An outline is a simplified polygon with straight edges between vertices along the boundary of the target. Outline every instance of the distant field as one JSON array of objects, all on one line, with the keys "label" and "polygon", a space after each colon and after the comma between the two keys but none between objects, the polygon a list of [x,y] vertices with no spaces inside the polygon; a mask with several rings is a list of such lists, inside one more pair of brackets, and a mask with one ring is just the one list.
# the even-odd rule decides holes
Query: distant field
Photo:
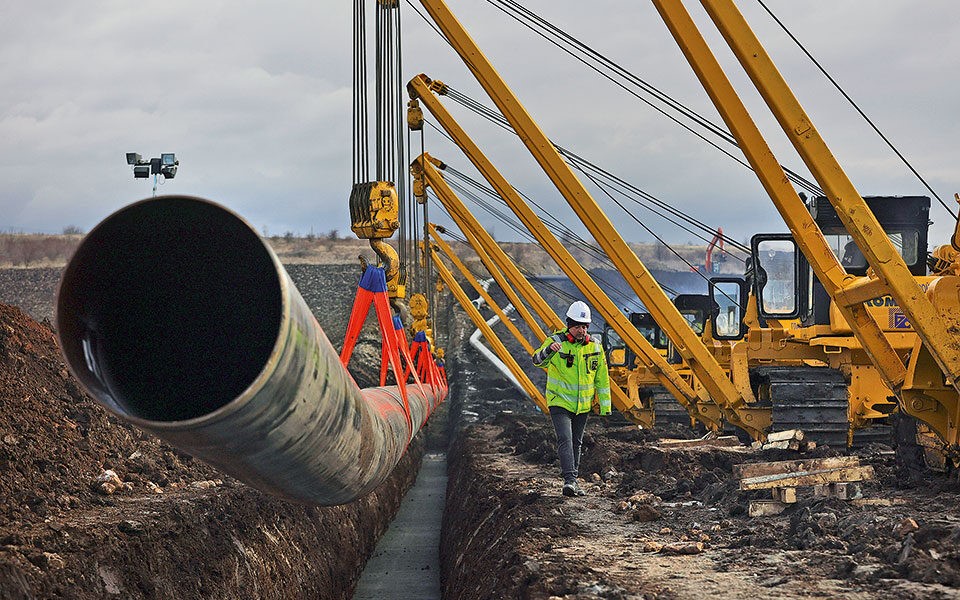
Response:
[{"label": "distant field", "polygon": [[[284,264],[344,264],[359,263],[358,256],[363,255],[369,262],[375,262],[375,257],[367,241],[353,238],[299,237],[286,235],[265,238]],[[83,235],[13,234],[0,234],[0,268],[63,267],[81,240]],[[685,271],[691,269],[684,259],[693,265],[703,265],[705,245],[677,245],[669,249],[661,244],[632,244],[634,251],[650,270]],[[539,275],[560,275],[562,271],[538,244],[506,242],[500,245],[527,272]],[[598,257],[579,248],[572,248],[571,252],[578,262],[587,269],[612,268],[602,255]],[[475,273],[485,272],[472,250],[464,244],[452,243],[454,250]],[[724,273],[742,273],[743,261],[729,259],[723,269]],[[680,255],[684,260],[678,258],[674,252]]]},{"label": "distant field", "polygon": [[[63,267],[84,236],[81,235],[14,234],[0,234],[0,268]],[[365,241],[356,239],[331,239],[315,237],[278,236],[266,239],[284,263],[329,264],[346,264],[358,261],[357,256],[365,250],[369,251],[369,246]]]}]

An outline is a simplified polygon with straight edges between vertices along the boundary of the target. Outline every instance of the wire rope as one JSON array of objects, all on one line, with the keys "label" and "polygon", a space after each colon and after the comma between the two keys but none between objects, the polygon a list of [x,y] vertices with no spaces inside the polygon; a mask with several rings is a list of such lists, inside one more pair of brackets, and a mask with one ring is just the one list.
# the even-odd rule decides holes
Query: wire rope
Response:
[{"label": "wire rope", "polygon": [[938,200],[941,206],[956,220],[957,216],[952,210],[905,157],[879,128],[865,113],[853,99],[826,70],[821,64],[807,49],[800,41],[771,10],[762,0],[756,0],[760,5],[827,79],[869,125],[886,144],[917,178],[932,195]]},{"label": "wire rope", "polygon": [[[556,296],[565,299],[569,302],[580,299],[564,289],[541,277],[533,276],[539,283],[539,287],[548,290]],[[448,228],[444,228],[443,233],[460,244],[467,248],[473,249],[472,245],[464,238],[456,235]],[[515,259],[507,250],[503,249],[504,252],[521,272],[525,278],[530,279],[530,275]],[[626,296],[618,290],[614,289],[614,293],[622,300],[631,302],[634,300]],[[473,277],[479,280],[483,278],[477,275],[476,271],[470,268],[468,264],[463,263]],[[444,211],[451,220],[452,217],[444,206]]]},{"label": "wire rope", "polygon": [[[620,80],[625,80],[734,147],[740,148],[734,136],[725,129],[694,111],[620,65],[536,14],[511,0],[487,0],[487,2],[503,12],[531,31],[622,89],[746,168],[754,170],[745,160],[732,154],[631,89]],[[810,193],[819,194],[824,193],[815,183],[786,167],[781,165],[790,180]],[[574,50],[563,46],[560,42],[538,29],[538,26],[570,45]],[[613,73],[613,75],[606,73],[599,67],[590,63],[583,55],[585,55]]]},{"label": "wire rope", "polygon": [[[625,181],[577,154],[554,143],[554,146],[571,166],[580,169],[589,169],[615,182],[658,208],[653,208],[636,199],[633,201],[654,213],[700,239],[709,243],[715,231],[704,223],[677,209],[636,186]],[[447,85],[447,95],[455,102],[508,131],[516,133],[502,115]],[[707,237],[688,228],[665,216],[665,212],[685,221],[711,237]],[[748,247],[727,236],[721,236],[726,243],[742,252],[749,253]],[[744,262],[743,258],[723,249],[724,253]]]},{"label": "wire rope", "polygon": [[[529,242],[539,244],[538,240],[524,227],[518,224],[511,218],[456,182],[448,181],[448,185],[489,214],[512,229]],[[559,232],[562,238],[573,242],[576,247],[584,251],[606,267],[608,271],[618,272],[606,254],[596,246],[586,242],[574,232],[552,217],[540,216],[543,221],[552,220],[556,223],[549,228]],[[501,202],[503,200],[493,191],[467,177],[448,166],[447,171],[470,182]],[[595,272],[590,275],[599,284],[603,284],[606,288],[615,290],[620,289],[601,274]],[[669,293],[676,295],[676,291],[666,286],[662,286]]]}]

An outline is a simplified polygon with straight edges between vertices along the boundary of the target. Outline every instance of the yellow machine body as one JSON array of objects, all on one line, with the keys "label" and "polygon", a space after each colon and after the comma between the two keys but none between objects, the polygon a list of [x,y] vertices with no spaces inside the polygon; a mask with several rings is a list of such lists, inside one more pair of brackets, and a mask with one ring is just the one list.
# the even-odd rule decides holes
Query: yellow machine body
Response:
[{"label": "yellow machine body", "polygon": [[399,201],[395,186],[392,182],[384,181],[375,181],[355,184],[351,192],[349,203],[351,218],[351,229],[358,238],[365,239],[390,238],[399,227]]}]

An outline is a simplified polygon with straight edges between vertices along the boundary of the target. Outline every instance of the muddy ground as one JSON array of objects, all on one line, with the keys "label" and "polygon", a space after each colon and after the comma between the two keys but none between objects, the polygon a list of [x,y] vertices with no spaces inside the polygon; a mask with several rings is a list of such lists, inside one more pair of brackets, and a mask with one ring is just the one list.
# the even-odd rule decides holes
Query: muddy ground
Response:
[{"label": "muddy ground", "polygon": [[[88,397],[64,367],[49,321],[39,322],[19,308],[0,303],[0,598],[349,598],[365,562],[394,515],[406,490],[413,484],[425,446],[426,431],[417,437],[389,480],[369,496],[339,507],[308,507],[275,499],[225,476],[147,434],[120,422]],[[40,320],[52,316],[52,292],[58,277],[57,269],[20,269],[0,272],[0,301],[22,301]],[[356,267],[290,267],[306,299],[319,307],[319,298],[350,304],[359,274]],[[365,332],[352,363],[356,380],[370,384],[377,371],[369,357],[380,353],[371,332]],[[328,311],[318,316],[333,342],[341,345],[346,317]]]},{"label": "muddy ground", "polygon": [[[461,371],[462,384],[473,390],[458,400],[473,423],[460,430],[448,454],[449,482],[441,551],[444,597],[460,599],[627,599],[772,598],[925,599],[960,598],[960,487],[956,475],[904,472],[892,448],[878,443],[852,453],[875,470],[875,480],[862,483],[862,499],[814,498],[811,488],[799,488],[798,502],[779,516],[752,518],[746,513],[751,500],[770,499],[769,491],[740,492],[733,466],[743,463],[820,458],[849,454],[844,450],[821,446],[811,452],[738,448],[663,449],[658,443],[665,438],[692,438],[700,435],[678,424],[642,431],[619,417],[590,417],[580,472],[586,497],[563,498],[553,431],[548,417],[517,401],[516,391],[495,384],[497,377],[479,363]],[[551,306],[562,307],[565,299],[550,297]],[[516,356],[520,345],[507,341]]]},{"label": "muddy ground", "polygon": [[[864,485],[862,502],[805,497],[779,517],[748,518],[747,502],[764,494],[738,491],[732,468],[739,463],[797,458],[795,452],[734,449],[664,450],[656,444],[661,437],[691,436],[684,430],[642,431],[618,419],[593,417],[588,427],[582,469],[585,498],[562,498],[550,421],[530,408],[509,385],[465,347],[449,348],[452,387],[448,407],[454,442],[448,454],[450,474],[441,553],[442,584],[447,599],[554,598],[960,598],[960,489],[954,477],[929,473],[914,485],[899,476],[891,449],[877,446],[860,451],[861,462],[875,467],[877,478]],[[420,440],[388,483],[373,495],[341,508],[310,508],[273,499],[228,478],[110,417],[81,392],[61,364],[50,328],[11,308],[1,307],[0,324],[0,596],[15,598],[238,598],[349,598],[358,573],[413,477],[425,442],[443,446],[442,421],[431,425],[432,440]],[[313,307],[339,290],[356,282],[356,268],[296,266],[289,271]],[[30,312],[43,319],[43,286],[55,283],[55,274],[22,272],[39,303]],[[96,478],[105,468],[116,471],[125,484],[109,495],[97,490]],[[328,312],[317,314],[335,345],[341,344],[343,323],[332,323]],[[455,310],[451,336],[458,339],[472,329]],[[10,302],[9,280],[0,271],[0,302]],[[696,554],[670,554],[671,544],[680,549],[703,544]],[[367,339],[367,356],[379,356],[373,340]],[[813,456],[826,457],[837,452],[821,446]]]},{"label": "muddy ground", "polygon": [[[863,499],[851,501],[815,497],[801,488],[799,501],[780,516],[753,518],[746,516],[749,500],[770,497],[761,492],[740,492],[732,468],[739,463],[797,459],[799,453],[787,451],[755,451],[744,448],[659,449],[660,434],[595,416],[588,427],[581,473],[586,497],[562,497],[552,429],[546,417],[501,415],[462,433],[450,454],[450,481],[443,543],[444,587],[447,598],[880,598],[960,598],[960,488],[951,477],[929,475],[919,487],[905,487],[898,476],[894,458],[887,448],[878,447],[860,452],[861,464],[873,465],[877,478],[863,484]],[[821,447],[805,457],[825,457],[838,453]]]}]

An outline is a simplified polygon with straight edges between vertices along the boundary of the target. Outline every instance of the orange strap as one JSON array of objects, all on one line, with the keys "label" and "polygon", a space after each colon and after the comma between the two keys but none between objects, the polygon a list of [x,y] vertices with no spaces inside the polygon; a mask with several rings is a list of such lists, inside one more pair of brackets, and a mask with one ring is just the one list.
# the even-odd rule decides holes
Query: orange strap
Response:
[{"label": "orange strap", "polygon": [[341,363],[346,368],[369,311],[370,305],[374,306],[382,341],[381,387],[385,385],[386,365],[389,361],[395,376],[402,401],[409,432],[408,440],[412,439],[414,430],[406,386],[406,378],[402,377],[400,354],[387,292],[385,274],[382,268],[368,266],[361,278],[340,356]]}]

